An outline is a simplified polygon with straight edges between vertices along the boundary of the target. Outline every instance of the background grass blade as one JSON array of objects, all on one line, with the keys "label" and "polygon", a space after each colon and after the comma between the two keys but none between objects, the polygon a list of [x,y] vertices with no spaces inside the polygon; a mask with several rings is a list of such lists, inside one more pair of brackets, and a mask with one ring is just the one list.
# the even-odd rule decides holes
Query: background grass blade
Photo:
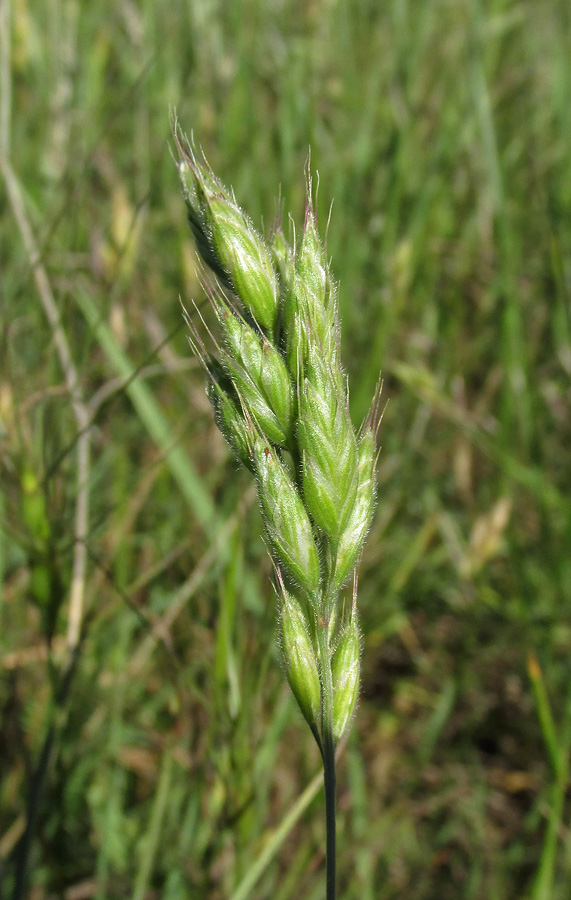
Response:
[{"label": "background grass blade", "polygon": [[320,771],[312,780],[279,825],[271,834],[267,835],[264,849],[257,859],[251,863],[245,876],[230,896],[230,900],[245,900],[250,896],[253,889],[266,868],[274,858],[284,841],[317,794],[323,783],[323,776]]},{"label": "background grass blade", "polygon": [[135,883],[133,894],[133,900],[143,900],[149,885],[149,881],[154,867],[155,856],[159,847],[161,829],[169,796],[173,763],[172,748],[167,747],[163,754],[156,792],[153,803],[147,832],[141,843],[139,869]]},{"label": "background grass blade", "polygon": [[188,456],[180,445],[173,441],[172,429],[168,425],[162,412],[151,392],[143,382],[136,380],[136,369],[118,344],[109,328],[102,319],[101,314],[93,300],[85,290],[80,290],[76,295],[77,302],[92,330],[95,337],[118,375],[125,379],[125,391],[131,400],[141,421],[164,455],[166,463],[183,495],[189,503],[199,522],[209,533],[213,533],[215,525],[215,509],[211,500]]}]

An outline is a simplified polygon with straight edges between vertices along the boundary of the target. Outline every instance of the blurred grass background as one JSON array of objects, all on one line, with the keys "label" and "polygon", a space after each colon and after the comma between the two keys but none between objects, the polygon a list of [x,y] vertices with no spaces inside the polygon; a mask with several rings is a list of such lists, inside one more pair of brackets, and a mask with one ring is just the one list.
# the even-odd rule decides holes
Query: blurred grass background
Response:
[{"label": "blurred grass background", "polygon": [[[320,769],[316,748],[283,683],[275,641],[274,601],[251,480],[228,456],[204,394],[203,375],[189,351],[179,302],[202,296],[172,157],[168,109],[173,109],[257,224],[272,224],[278,190],[299,229],[303,220],[305,161],[319,172],[319,219],[323,234],[334,197],[327,247],[340,287],[344,362],[350,377],[352,413],[360,421],[381,370],[387,406],[382,424],[377,513],[362,562],[359,595],[363,633],[363,689],[355,725],[339,766],[339,896],[347,900],[517,900],[563,900],[571,895],[571,807],[565,803],[571,735],[571,311],[571,10],[566,0],[236,0],[2,1],[0,17],[0,233],[2,334],[0,348],[0,893],[3,898],[160,899],[324,898],[324,798],[315,781],[298,816],[294,805]],[[80,643],[73,619],[84,594]]]}]

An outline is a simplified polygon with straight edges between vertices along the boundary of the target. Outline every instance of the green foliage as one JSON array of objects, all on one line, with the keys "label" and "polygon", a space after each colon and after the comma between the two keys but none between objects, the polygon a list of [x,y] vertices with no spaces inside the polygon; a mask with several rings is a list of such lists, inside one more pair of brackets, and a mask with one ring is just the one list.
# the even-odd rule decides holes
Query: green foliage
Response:
[{"label": "green foliage", "polygon": [[[0,874],[3,896],[13,897],[14,853],[23,832],[32,780],[51,724],[55,737],[37,808],[28,866],[34,897],[159,895],[164,899],[322,897],[323,797],[318,792],[319,755],[278,670],[275,605],[255,497],[213,421],[201,370],[191,358],[177,300],[196,301],[213,332],[219,327],[203,298],[169,143],[171,106],[255,223],[273,221],[276,184],[301,236],[306,192],[300,178],[311,145],[311,169],[320,173],[317,220],[335,271],[352,421],[362,421],[382,368],[384,412],[377,482],[378,505],[360,561],[359,598],[363,686],[349,742],[338,768],[340,893],[347,900],[519,900],[533,895],[566,900],[571,890],[565,797],[571,646],[570,480],[571,265],[571,97],[569,8],[564,0],[300,2],[79,2],[10,0],[10,42],[0,45],[0,154],[9,156],[93,423],[84,639],[69,690],[63,693],[77,494],[77,424],[51,328],[40,303],[35,268],[14,214],[3,169],[0,178],[1,338],[0,349],[0,721]],[[290,225],[270,245],[283,266],[282,283],[293,277]],[[540,696],[526,673],[530,650],[536,654],[546,691]]]}]

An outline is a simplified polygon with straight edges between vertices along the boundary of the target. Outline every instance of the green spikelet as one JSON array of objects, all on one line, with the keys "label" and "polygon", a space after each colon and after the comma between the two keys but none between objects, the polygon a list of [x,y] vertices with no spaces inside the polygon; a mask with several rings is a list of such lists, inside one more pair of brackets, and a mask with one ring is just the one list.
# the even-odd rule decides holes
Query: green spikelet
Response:
[{"label": "green spikelet", "polygon": [[356,610],[353,610],[350,621],[344,628],[333,656],[331,665],[334,695],[333,704],[333,733],[334,743],[338,742],[345,732],[352,718],[357,703],[359,688],[360,656],[359,635]]},{"label": "green spikelet", "polygon": [[274,331],[278,310],[278,284],[270,253],[249,219],[237,205],[231,195],[215,177],[207,165],[199,165],[193,154],[186,152],[179,167],[189,222],[197,243],[197,248],[206,264],[220,277],[225,285],[233,289],[244,305],[260,326],[270,334]]},{"label": "green spikelet", "polygon": [[316,728],[319,716],[320,702],[320,684],[315,651],[309,632],[308,624],[300,603],[284,589],[282,582],[281,587],[282,598],[280,613],[280,627],[282,655],[288,681],[299,707],[310,727]]},{"label": "green spikelet", "polygon": [[261,430],[271,442],[282,447],[291,446],[293,438],[294,414],[294,390],[288,371],[282,357],[276,348],[266,337],[255,330],[228,310],[224,309],[220,316],[226,339],[226,351],[223,356],[226,368],[243,402]]},{"label": "green spikelet", "polygon": [[304,233],[290,288],[285,298],[284,307],[288,364],[292,377],[297,381],[300,374],[311,370],[317,352],[320,360],[325,360],[333,372],[339,368],[338,351],[338,337],[335,289],[326,265],[322,245],[318,235],[312,207],[308,207]]},{"label": "green spikelet", "polygon": [[221,261],[218,257],[212,243],[211,224],[206,214],[207,204],[204,185],[208,182],[210,191],[222,193],[230,200],[229,195],[207,167],[199,167],[191,153],[185,152],[179,164],[179,175],[181,180],[184,199],[186,204],[187,218],[199,253],[205,263],[217,276],[226,287],[231,288],[231,283]]},{"label": "green spikelet", "polygon": [[331,378],[321,392],[306,377],[301,389],[299,400],[298,440],[302,455],[304,496],[306,504],[314,520],[332,541],[338,540],[346,525],[353,508],[357,489],[357,445],[344,398],[339,396]]},{"label": "green spikelet", "polygon": [[228,275],[237,294],[259,325],[269,333],[273,333],[277,317],[278,285],[270,254],[248,219],[238,207],[224,198],[213,196],[209,201],[209,211],[212,217],[212,244]]},{"label": "green spikelet", "polygon": [[311,596],[318,592],[320,581],[320,571],[319,558],[310,520],[301,498],[287,470],[274,449],[258,439],[254,443],[253,456],[258,486],[258,495],[266,529],[267,537],[278,565],[284,569],[295,582]]},{"label": "green spikelet", "polygon": [[375,492],[374,473],[376,452],[374,434],[371,426],[366,426],[358,446],[357,485],[355,497],[347,522],[337,544],[332,577],[331,590],[335,592],[339,590],[354,567],[364,542],[370,523],[374,506]]},{"label": "green spikelet", "polygon": [[251,456],[251,447],[252,439],[249,426],[238,403],[234,397],[234,392],[222,386],[222,380],[213,375],[212,380],[207,382],[207,393],[214,410],[216,424],[239,461],[244,464],[254,475],[254,468]]}]

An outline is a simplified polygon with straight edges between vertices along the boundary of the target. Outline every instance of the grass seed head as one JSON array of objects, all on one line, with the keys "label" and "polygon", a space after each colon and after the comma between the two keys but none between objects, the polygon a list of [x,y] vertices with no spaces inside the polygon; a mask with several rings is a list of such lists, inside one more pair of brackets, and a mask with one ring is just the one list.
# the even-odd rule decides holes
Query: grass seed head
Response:
[{"label": "grass seed head", "polygon": [[[238,310],[227,293],[208,291],[224,339],[214,342],[219,359],[212,363],[192,322],[193,346],[209,372],[209,393],[218,426],[237,457],[254,473],[267,541],[280,589],[280,632],[285,669],[292,691],[324,754],[331,741],[338,742],[350,723],[357,699],[359,682],[359,640],[355,595],[350,619],[344,621],[337,595],[350,573],[355,569],[371,519],[374,502],[375,439],[379,416],[378,394],[358,437],[350,420],[346,380],[341,367],[337,294],[318,232],[309,189],[305,226],[299,249],[289,246],[279,225],[266,245],[228,191],[205,164],[198,164],[192,151],[178,142],[182,154],[181,173],[189,220],[202,259],[213,269],[224,287],[241,301],[245,309]],[[340,635],[333,657],[329,648],[338,629]]]}]

